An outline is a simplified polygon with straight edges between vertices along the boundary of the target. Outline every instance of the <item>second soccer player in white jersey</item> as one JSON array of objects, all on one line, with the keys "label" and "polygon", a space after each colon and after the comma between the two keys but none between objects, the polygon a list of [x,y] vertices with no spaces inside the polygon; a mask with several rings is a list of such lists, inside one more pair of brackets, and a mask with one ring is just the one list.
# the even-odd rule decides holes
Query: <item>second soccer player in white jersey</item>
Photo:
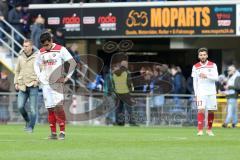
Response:
[{"label": "second soccer player in white jersey", "polygon": [[[65,139],[65,113],[63,107],[64,96],[63,91],[63,85],[71,76],[75,68],[76,64],[71,55],[66,48],[60,45],[53,43],[52,37],[50,33],[46,32],[40,35],[40,40],[43,47],[40,50],[36,58],[34,68],[42,87],[45,106],[48,110],[48,119],[50,126],[51,130],[51,134],[48,139],[57,139],[56,128],[56,123],[60,124],[59,125],[60,129],[59,139]],[[64,62],[69,62],[70,66],[68,70],[68,73],[66,77],[64,75]]]},{"label": "second soccer player in white jersey", "polygon": [[215,83],[218,79],[218,73],[216,64],[212,62],[207,60],[208,58],[208,52],[207,48],[200,48],[198,51],[198,57],[200,61],[193,66],[192,71],[193,82],[194,92],[196,97],[196,101],[198,109],[198,114],[197,118],[198,122],[198,135],[201,136],[203,135],[204,121],[205,117],[204,115],[206,109],[208,112],[208,127],[206,133],[210,136],[214,136],[213,132],[212,131],[212,126],[214,118],[214,111],[217,110],[216,88]]}]

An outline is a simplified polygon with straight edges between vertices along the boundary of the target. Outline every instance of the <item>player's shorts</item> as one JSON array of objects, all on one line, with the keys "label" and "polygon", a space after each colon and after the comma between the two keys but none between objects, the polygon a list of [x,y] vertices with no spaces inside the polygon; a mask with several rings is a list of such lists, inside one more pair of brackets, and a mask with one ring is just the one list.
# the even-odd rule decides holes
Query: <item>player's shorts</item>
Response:
[{"label": "player's shorts", "polygon": [[51,108],[55,107],[59,105],[63,105],[64,98],[63,89],[63,83],[54,83],[56,84],[46,85],[42,85],[42,89],[43,93],[44,103],[46,108]]},{"label": "player's shorts", "polygon": [[200,109],[213,110],[217,110],[217,100],[216,95],[206,95],[202,96],[197,96],[196,105],[197,103],[197,108]]}]

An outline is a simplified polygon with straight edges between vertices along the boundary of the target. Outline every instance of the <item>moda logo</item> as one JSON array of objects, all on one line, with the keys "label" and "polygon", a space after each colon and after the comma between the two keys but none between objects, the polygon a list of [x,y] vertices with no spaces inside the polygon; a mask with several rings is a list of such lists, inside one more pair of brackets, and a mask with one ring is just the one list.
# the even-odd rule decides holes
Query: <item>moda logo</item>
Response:
[{"label": "moda logo", "polygon": [[91,16],[92,17],[83,17],[83,24],[95,24],[96,22],[96,21],[95,17]]},{"label": "moda logo", "polygon": [[64,29],[67,31],[80,31],[80,17],[78,16],[74,13],[73,16],[69,17],[63,17],[62,20],[62,24],[64,24]]},{"label": "moda logo", "polygon": [[215,14],[217,21],[218,26],[221,27],[219,26],[227,27],[231,26],[232,22],[232,16],[233,8],[229,7],[217,7],[213,10],[216,12]]},{"label": "moda logo", "polygon": [[98,17],[98,24],[100,24],[99,29],[101,29],[103,31],[116,31],[116,24],[117,20],[116,16],[113,16],[112,13],[110,13],[106,16],[102,16]]},{"label": "moda logo", "polygon": [[60,23],[60,18],[58,17],[48,17],[47,21],[48,25],[59,25]]},{"label": "moda logo", "polygon": [[231,26],[231,20],[218,20],[218,26]]},{"label": "moda logo", "polygon": [[230,26],[231,24],[231,14],[229,13],[217,13],[216,16],[218,20],[217,23],[218,21],[218,26]]}]

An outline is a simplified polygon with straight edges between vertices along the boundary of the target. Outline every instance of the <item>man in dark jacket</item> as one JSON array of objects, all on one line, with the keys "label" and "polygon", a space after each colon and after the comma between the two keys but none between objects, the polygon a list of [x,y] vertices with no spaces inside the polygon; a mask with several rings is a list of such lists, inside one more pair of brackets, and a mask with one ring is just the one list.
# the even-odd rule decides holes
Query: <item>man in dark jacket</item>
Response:
[{"label": "man in dark jacket", "polygon": [[[9,11],[8,16],[8,20],[11,25],[20,33],[23,34],[23,28],[24,24],[28,23],[23,19],[22,7],[21,3],[17,3],[14,8]],[[20,44],[22,44],[23,40],[19,35],[15,33],[13,38]],[[20,47],[15,44],[15,51],[18,52],[20,51]]]},{"label": "man in dark jacket", "polygon": [[[2,21],[2,20],[6,20],[8,15],[8,5],[6,0],[0,0],[0,28],[4,29],[5,31],[6,28],[3,22]],[[0,31],[0,39],[3,39],[4,38],[4,34]],[[1,41],[0,44],[1,46]]]},{"label": "man in dark jacket", "polygon": [[[171,68],[172,78],[172,82],[173,88],[172,93],[175,94],[183,94],[185,93],[185,89],[187,88],[183,87],[186,85],[184,84],[185,82],[184,76],[182,74],[178,69],[178,67],[175,67],[175,66]],[[177,111],[179,109],[180,109],[181,106],[181,102],[178,96],[175,96],[174,99]]]},{"label": "man in dark jacket", "polygon": [[35,45],[38,49],[39,48],[41,47],[40,40],[40,36],[45,30],[45,25],[44,27],[45,19],[40,15],[38,15],[38,16],[35,21],[35,22],[31,27],[31,40],[33,41],[34,47]]},{"label": "man in dark jacket", "polygon": [[8,16],[8,20],[12,25],[18,32],[23,33],[23,27],[24,23],[26,23],[23,18],[22,7],[21,3],[17,3],[15,7],[9,11]]},{"label": "man in dark jacket", "polygon": [[61,28],[57,28],[57,29],[54,35],[53,41],[57,44],[64,46],[66,46],[66,42],[64,34],[62,29]]}]

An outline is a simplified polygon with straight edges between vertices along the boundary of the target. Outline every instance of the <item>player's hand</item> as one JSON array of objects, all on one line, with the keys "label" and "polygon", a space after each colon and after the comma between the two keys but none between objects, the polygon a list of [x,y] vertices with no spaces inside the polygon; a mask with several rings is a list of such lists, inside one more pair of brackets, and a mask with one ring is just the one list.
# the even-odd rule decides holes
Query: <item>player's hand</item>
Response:
[{"label": "player's hand", "polygon": [[19,90],[19,88],[18,84],[15,84],[15,89],[18,90]]},{"label": "player's hand", "polygon": [[0,16],[0,20],[4,20],[4,17],[2,16]]},{"label": "player's hand", "polygon": [[204,79],[207,78],[207,75],[203,73],[201,73],[200,72],[199,77]]},{"label": "player's hand", "polygon": [[36,87],[38,86],[38,81],[34,80],[36,81],[33,81],[33,86]]},{"label": "player's hand", "polygon": [[218,94],[223,95],[223,96],[226,95],[224,91],[219,91]]},{"label": "player's hand", "polygon": [[58,83],[64,83],[64,78],[62,77],[60,78],[55,82]]},{"label": "player's hand", "polygon": [[60,78],[55,82],[60,83],[65,83],[70,79],[68,77],[64,77],[66,78],[62,77]]},{"label": "player's hand", "polygon": [[20,23],[24,23],[24,19],[20,19]]},{"label": "player's hand", "polygon": [[65,77],[63,83],[65,83],[70,79],[68,77]]},{"label": "player's hand", "polygon": [[228,85],[224,85],[224,89],[227,90],[228,90],[229,86]]}]

